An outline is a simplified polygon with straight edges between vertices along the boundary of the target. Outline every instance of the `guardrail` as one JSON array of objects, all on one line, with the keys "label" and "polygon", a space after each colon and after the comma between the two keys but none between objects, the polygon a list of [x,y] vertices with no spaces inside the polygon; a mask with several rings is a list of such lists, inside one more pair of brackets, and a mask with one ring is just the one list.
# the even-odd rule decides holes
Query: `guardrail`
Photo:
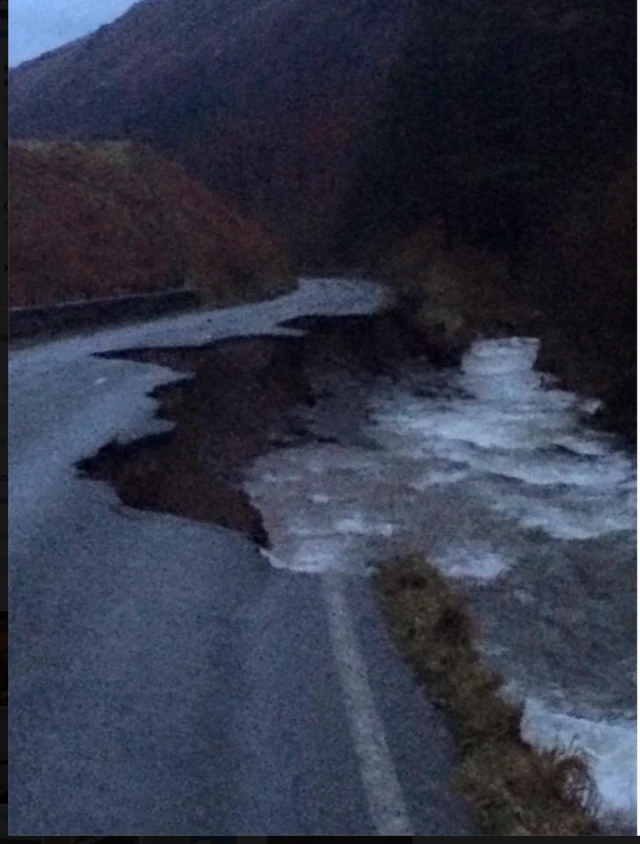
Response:
[{"label": "guardrail", "polygon": [[197,307],[200,303],[197,294],[190,290],[181,289],[155,293],[131,295],[103,299],[85,300],[48,306],[9,308],[9,340],[41,334],[56,334],[79,328],[106,325],[132,320],[149,318],[170,312],[184,310]]}]

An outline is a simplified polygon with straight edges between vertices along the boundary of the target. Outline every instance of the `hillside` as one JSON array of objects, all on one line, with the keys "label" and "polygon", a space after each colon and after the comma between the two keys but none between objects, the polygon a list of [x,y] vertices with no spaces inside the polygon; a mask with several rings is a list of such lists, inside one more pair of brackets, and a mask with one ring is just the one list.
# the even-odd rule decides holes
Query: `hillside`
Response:
[{"label": "hillside", "polygon": [[10,306],[24,306],[131,293],[158,291],[185,285],[199,290],[205,298],[224,304],[267,295],[293,285],[293,277],[284,251],[257,224],[240,216],[231,206],[191,179],[182,169],[142,147],[128,143],[108,142],[88,145],[79,143],[30,141],[9,144],[9,239],[10,243],[9,294]]},{"label": "hillside", "polygon": [[[562,376],[570,386],[595,393],[616,408],[617,423],[629,433],[635,432],[636,285],[635,218],[635,13],[626,0],[550,0],[516,3],[506,0],[452,0],[446,3],[424,3],[410,42],[394,67],[384,99],[370,133],[360,146],[358,176],[336,233],[336,248],[344,263],[371,261],[383,272],[410,282],[413,295],[420,286],[428,304],[444,305],[450,324],[465,319],[469,329],[483,330],[498,314],[514,326],[528,324],[518,311],[540,314],[535,329],[544,337],[541,361]],[[445,266],[450,286],[440,284],[441,274],[431,269]]]},{"label": "hillside", "polygon": [[351,184],[356,136],[368,122],[383,89],[386,77],[412,26],[417,0],[259,0],[141,0],[120,19],[83,38],[18,67],[10,73],[9,122],[12,137],[100,139],[127,138],[145,142],[182,165],[215,192],[233,199],[244,213],[264,221],[270,229],[283,236],[308,262],[325,260],[329,236]]}]

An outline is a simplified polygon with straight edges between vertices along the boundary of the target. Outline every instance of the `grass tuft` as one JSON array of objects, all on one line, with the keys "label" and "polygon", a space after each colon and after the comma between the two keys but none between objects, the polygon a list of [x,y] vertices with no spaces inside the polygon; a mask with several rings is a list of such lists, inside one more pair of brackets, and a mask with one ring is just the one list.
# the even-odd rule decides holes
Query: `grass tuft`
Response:
[{"label": "grass tuft", "polygon": [[418,556],[410,556],[395,561],[381,570],[376,578],[380,598],[393,635],[419,676],[429,687],[448,716],[462,759],[455,774],[455,784],[469,800],[476,818],[486,833],[500,835],[592,835],[598,832],[596,821],[597,795],[586,756],[576,748],[537,750],[522,739],[521,728],[523,707],[506,700],[501,693],[503,683],[499,673],[482,662],[474,647],[477,632],[460,596],[439,573]]}]

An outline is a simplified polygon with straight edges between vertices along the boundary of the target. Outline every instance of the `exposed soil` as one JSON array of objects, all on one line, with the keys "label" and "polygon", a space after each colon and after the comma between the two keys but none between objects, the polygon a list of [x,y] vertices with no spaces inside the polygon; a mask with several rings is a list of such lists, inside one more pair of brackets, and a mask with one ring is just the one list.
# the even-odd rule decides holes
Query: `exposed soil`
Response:
[{"label": "exposed soil", "polygon": [[167,512],[237,530],[266,548],[269,542],[259,512],[252,506],[241,485],[240,471],[256,456],[270,447],[291,445],[312,436],[297,411],[316,402],[314,397],[330,388],[330,380],[346,370],[366,376],[397,373],[404,359],[423,356],[427,340],[397,311],[371,317],[302,318],[286,324],[308,331],[304,337],[260,336],[221,341],[208,347],[165,349],[134,349],[102,355],[163,365],[192,376],[170,385],[158,387],[150,394],[161,403],[157,416],[176,423],[173,432],[145,437],[132,444],[107,443],[95,456],[79,461],[78,468],[89,477],[111,482],[125,504],[136,508]]}]

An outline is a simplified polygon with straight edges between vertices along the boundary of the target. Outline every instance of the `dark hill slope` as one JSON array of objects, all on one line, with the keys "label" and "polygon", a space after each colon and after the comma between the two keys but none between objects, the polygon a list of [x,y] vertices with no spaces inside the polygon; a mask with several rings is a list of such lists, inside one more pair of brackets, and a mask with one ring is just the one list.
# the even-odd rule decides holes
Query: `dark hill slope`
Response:
[{"label": "dark hill slope", "polygon": [[238,201],[242,210],[261,219],[301,249],[307,259],[324,256],[327,232],[336,227],[336,214],[352,181],[354,140],[379,100],[388,70],[400,52],[415,17],[416,0],[208,0],[142,0],[118,20],[95,33],[18,67],[10,73],[10,132],[13,137],[101,139],[126,138],[143,141],[176,160],[213,189]]},{"label": "dark hill slope", "polygon": [[[360,263],[378,252],[382,264],[407,268],[425,280],[435,275],[427,269],[434,260],[460,270],[460,277],[471,278],[469,255],[477,254],[475,286],[482,295],[475,300],[459,289],[447,301],[465,300],[467,313],[489,299],[522,304],[529,312],[540,311],[544,339],[542,359],[573,386],[603,395],[627,433],[635,432],[636,288],[636,198],[635,8],[628,0],[452,0],[422,3],[419,22],[392,73],[384,99],[368,136],[363,139],[358,176],[335,236],[343,261]],[[495,272],[486,273],[488,254],[494,255]],[[503,289],[492,290],[496,278]]]}]

